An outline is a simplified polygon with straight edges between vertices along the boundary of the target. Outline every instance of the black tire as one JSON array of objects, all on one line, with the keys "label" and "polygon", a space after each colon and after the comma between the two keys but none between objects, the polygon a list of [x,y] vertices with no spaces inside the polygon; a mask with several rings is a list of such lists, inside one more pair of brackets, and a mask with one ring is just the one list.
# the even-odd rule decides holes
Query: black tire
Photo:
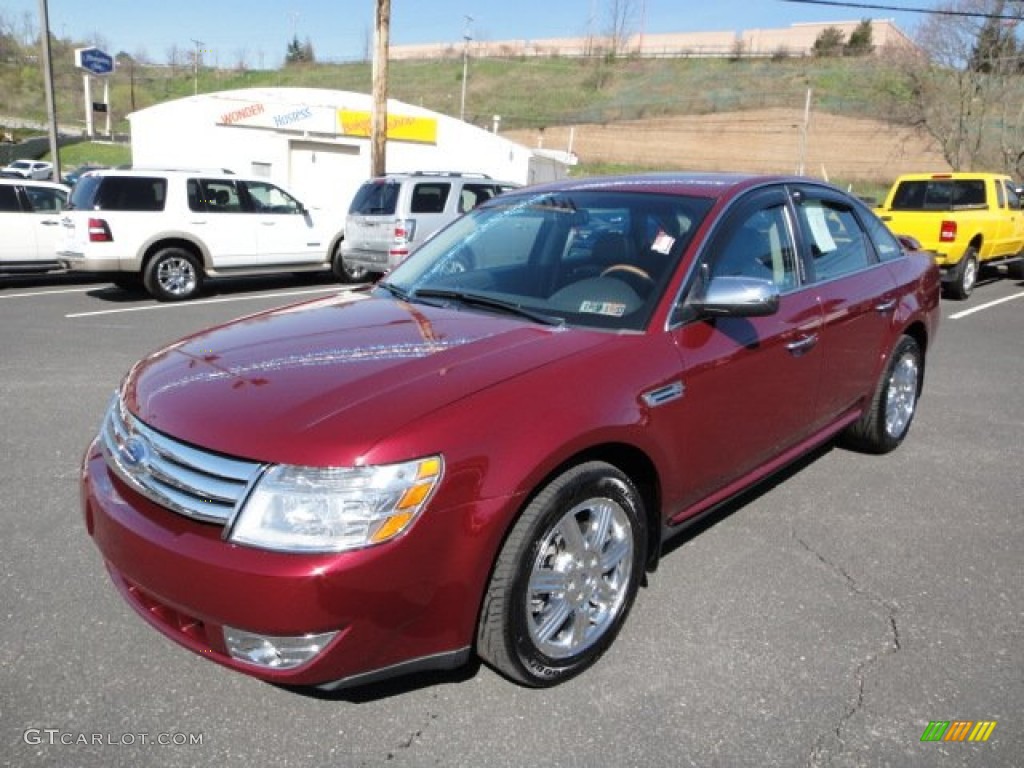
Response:
[{"label": "black tire", "polygon": [[1009,279],[1016,280],[1024,280],[1024,258],[1018,261],[1007,263],[1007,275]]},{"label": "black tire", "polygon": [[348,264],[347,265],[342,257],[340,243],[335,249],[332,259],[332,270],[336,278],[343,283],[359,283],[368,282],[373,279],[374,274],[364,267]]},{"label": "black tire", "polygon": [[851,425],[844,434],[841,442],[848,447],[870,453],[882,454],[892,451],[900,445],[908,432],[916,411],[923,377],[924,359],[920,346],[913,338],[903,335],[897,342],[878,382],[868,407],[857,422]]},{"label": "black tire", "polygon": [[977,282],[979,271],[978,253],[974,247],[969,247],[966,251],[960,262],[953,271],[953,279],[947,286],[947,292],[950,297],[959,300],[965,300],[971,295]]},{"label": "black tire", "polygon": [[199,261],[192,253],[177,247],[168,247],[157,252],[146,265],[143,276],[143,282],[147,291],[159,301],[171,302],[189,300],[198,295],[201,289],[203,276]]},{"label": "black tire", "polygon": [[497,559],[482,608],[477,635],[477,653],[484,661],[515,682],[532,687],[547,687],[561,683],[593,665],[610,646],[629,613],[642,577],[646,554],[646,520],[640,496],[626,475],[604,462],[589,462],[575,467],[554,479],[530,502],[510,532]]}]

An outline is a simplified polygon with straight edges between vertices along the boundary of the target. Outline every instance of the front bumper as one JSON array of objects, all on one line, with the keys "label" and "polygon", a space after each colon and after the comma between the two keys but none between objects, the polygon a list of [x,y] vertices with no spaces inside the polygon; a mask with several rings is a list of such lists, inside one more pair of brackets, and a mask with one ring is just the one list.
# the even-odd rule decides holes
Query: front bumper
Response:
[{"label": "front bumper", "polygon": [[[128,603],[158,631],[194,652],[223,665],[277,684],[333,688],[417,669],[454,667],[468,658],[491,554],[477,541],[466,541],[465,514],[490,516],[496,510],[484,504],[461,510],[428,510],[406,534],[384,545],[348,553],[307,555],[271,552],[222,541],[220,526],[198,522],[170,512],[139,495],[110,472],[96,443],[85,456],[82,474],[82,497],[86,526],[102,554],[113,581]],[[272,636],[298,636],[308,633],[337,632],[331,643],[309,661],[291,669],[273,669],[238,660],[230,654],[224,640],[224,626]]]}]

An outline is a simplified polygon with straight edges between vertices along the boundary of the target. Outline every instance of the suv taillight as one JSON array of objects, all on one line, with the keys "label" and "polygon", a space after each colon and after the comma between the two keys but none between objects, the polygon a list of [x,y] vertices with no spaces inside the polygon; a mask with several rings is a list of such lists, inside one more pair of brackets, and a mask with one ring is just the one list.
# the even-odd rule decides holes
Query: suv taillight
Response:
[{"label": "suv taillight", "polygon": [[114,241],[108,225],[105,220],[97,218],[89,218],[88,223],[88,233],[90,242],[107,242]]},{"label": "suv taillight", "polygon": [[414,237],[416,222],[412,219],[399,219],[395,221],[394,234],[394,241],[397,243],[409,243]]},{"label": "suv taillight", "polygon": [[946,220],[941,222],[940,233],[940,242],[952,242],[956,240],[957,230],[957,225],[956,221],[950,220]]}]

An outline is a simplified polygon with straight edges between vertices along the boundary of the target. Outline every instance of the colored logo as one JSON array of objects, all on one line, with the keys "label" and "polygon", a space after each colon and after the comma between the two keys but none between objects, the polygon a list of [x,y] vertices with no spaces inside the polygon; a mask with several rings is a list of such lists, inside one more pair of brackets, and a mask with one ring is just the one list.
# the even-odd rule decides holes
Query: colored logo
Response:
[{"label": "colored logo", "polygon": [[923,742],[935,742],[939,741],[950,742],[984,742],[988,741],[998,721],[930,721],[919,740]]},{"label": "colored logo", "polygon": [[152,452],[147,440],[139,435],[134,434],[118,446],[118,453],[121,461],[126,470],[133,473],[146,468],[151,457]]}]

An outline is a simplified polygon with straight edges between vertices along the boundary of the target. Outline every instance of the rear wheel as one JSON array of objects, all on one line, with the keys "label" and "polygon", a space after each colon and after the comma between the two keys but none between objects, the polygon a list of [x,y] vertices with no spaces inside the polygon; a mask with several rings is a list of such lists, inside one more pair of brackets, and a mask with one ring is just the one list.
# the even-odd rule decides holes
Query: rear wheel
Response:
[{"label": "rear wheel", "polygon": [[642,574],[646,551],[645,519],[641,499],[629,479],[614,467],[602,462],[591,462],[572,468],[548,484],[527,507],[509,535],[498,558],[484,602],[478,630],[477,652],[483,659],[512,680],[533,687],[553,686],[591,667],[613,642],[633,603]]},{"label": "rear wheel", "polygon": [[1009,278],[1015,280],[1024,280],[1024,256],[1020,260],[1007,264],[1007,273]]},{"label": "rear wheel", "polygon": [[979,263],[976,249],[970,246],[953,272],[953,280],[948,285],[948,293],[953,298],[961,300],[967,299],[971,294],[977,282],[979,270]]},{"label": "rear wheel", "polygon": [[887,453],[900,445],[907,433],[916,411],[923,369],[923,354],[917,342],[909,336],[902,336],[897,343],[878,383],[868,407],[857,422],[852,425],[843,436],[843,442],[850,447],[872,453]]},{"label": "rear wheel", "polygon": [[170,247],[157,252],[146,266],[142,280],[148,292],[160,301],[178,301],[192,299],[199,293],[202,282],[202,272],[198,261],[195,256],[182,248]]},{"label": "rear wheel", "polygon": [[345,262],[342,256],[340,243],[335,249],[332,259],[332,267],[335,277],[340,281],[344,283],[359,283],[371,280],[372,274],[369,270],[364,267],[351,264]]}]

